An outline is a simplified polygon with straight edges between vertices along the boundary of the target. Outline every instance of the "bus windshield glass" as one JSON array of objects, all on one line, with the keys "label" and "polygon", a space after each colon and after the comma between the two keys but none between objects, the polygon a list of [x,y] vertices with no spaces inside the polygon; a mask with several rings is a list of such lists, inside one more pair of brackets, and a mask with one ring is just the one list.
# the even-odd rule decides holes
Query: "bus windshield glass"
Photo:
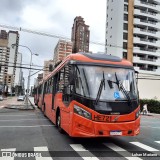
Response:
[{"label": "bus windshield glass", "polygon": [[130,69],[122,68],[107,67],[97,66],[77,65],[76,67],[75,88],[76,94],[78,94],[82,96],[100,101],[107,101],[124,100],[128,101],[129,100],[133,100],[138,98],[137,88],[134,70]]}]

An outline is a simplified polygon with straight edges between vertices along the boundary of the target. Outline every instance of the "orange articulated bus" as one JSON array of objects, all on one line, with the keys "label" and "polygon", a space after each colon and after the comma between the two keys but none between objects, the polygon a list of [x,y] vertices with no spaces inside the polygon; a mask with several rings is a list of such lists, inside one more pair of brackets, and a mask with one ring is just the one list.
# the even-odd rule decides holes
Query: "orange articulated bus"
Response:
[{"label": "orange articulated bus", "polygon": [[139,134],[140,130],[140,109],[138,96],[138,92],[135,74],[135,71],[132,65],[129,61],[114,56],[103,54],[78,53],[70,55],[54,69],[52,73],[46,77],[41,85],[42,96],[41,103],[39,99],[39,106],[47,117],[55,124],[56,124],[60,132],[64,131],[73,137],[96,137],[119,136],[135,136]]},{"label": "orange articulated bus", "polygon": [[40,82],[40,84],[34,88],[33,94],[34,96],[34,103],[40,108],[41,105],[42,107],[42,92],[43,82]]}]

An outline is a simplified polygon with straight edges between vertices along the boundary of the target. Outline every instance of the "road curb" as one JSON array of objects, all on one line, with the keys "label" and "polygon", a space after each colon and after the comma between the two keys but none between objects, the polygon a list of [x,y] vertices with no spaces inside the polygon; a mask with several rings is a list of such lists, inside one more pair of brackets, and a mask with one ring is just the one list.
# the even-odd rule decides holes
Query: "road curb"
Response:
[{"label": "road curb", "polygon": [[10,107],[7,106],[3,108],[9,109],[13,109],[16,110],[14,109],[19,110],[35,110],[31,108],[22,108],[14,107]]},{"label": "road curb", "polygon": [[30,103],[33,108],[34,111],[35,109],[34,103],[33,105],[29,98],[28,99]]}]

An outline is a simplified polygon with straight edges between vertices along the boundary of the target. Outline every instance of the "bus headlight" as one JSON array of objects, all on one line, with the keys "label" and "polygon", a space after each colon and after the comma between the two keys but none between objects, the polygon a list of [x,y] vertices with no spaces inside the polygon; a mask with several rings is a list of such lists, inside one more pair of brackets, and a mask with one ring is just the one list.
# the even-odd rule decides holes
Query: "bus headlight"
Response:
[{"label": "bus headlight", "polygon": [[136,119],[138,118],[141,112],[139,111],[141,110],[138,110],[135,115]]},{"label": "bus headlight", "polygon": [[74,113],[75,113],[88,119],[91,119],[92,116],[90,115],[92,114],[87,111],[76,105],[74,105]]}]

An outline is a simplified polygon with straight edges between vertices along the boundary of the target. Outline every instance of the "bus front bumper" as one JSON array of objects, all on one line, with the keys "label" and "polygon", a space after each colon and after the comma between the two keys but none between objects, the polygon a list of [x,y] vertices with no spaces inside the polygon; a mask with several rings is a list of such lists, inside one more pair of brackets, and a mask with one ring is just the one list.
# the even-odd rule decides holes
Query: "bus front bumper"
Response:
[{"label": "bus front bumper", "polygon": [[100,137],[117,136],[135,136],[139,134],[140,132],[140,116],[135,120],[134,121],[126,122],[114,122],[110,123],[102,122],[98,122],[86,119],[81,116],[74,114],[74,117],[70,132],[70,136],[75,137]]}]

